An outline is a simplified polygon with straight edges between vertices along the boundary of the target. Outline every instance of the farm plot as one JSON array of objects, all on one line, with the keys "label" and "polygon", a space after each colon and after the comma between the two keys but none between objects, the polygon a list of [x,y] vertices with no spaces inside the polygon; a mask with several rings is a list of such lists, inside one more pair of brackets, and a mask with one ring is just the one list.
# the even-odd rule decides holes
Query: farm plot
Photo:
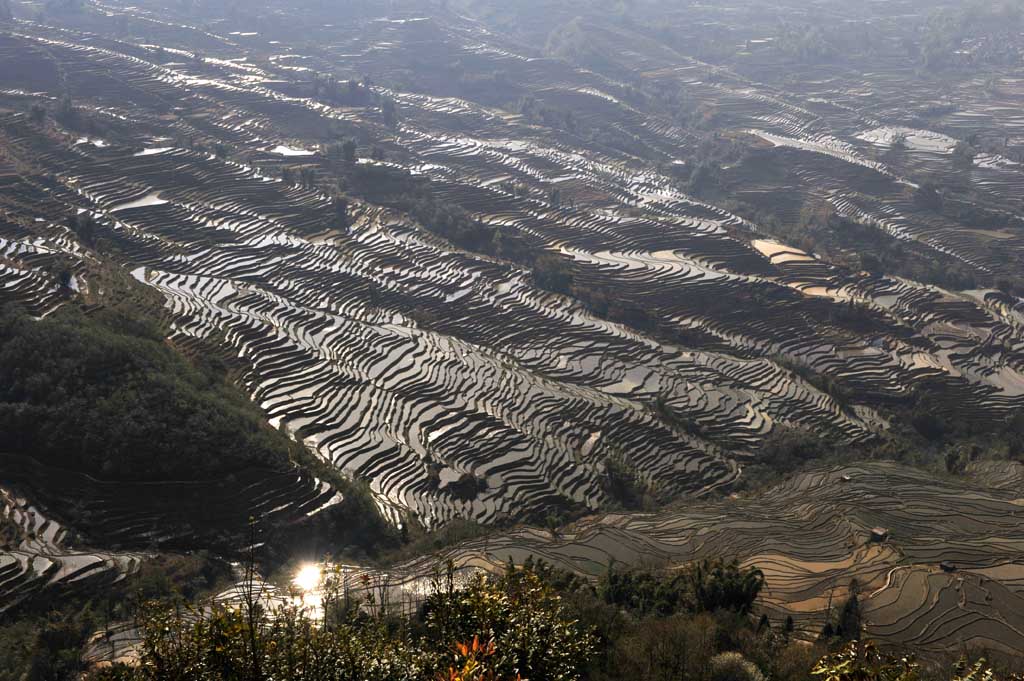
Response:
[{"label": "farm plot", "polygon": [[67,529],[46,515],[15,491],[5,487],[0,489],[0,613],[46,590],[80,590],[101,589],[119,581],[136,570],[142,554],[96,551],[72,546]]},{"label": "farm plot", "polygon": [[436,556],[417,560],[388,573],[351,569],[354,584],[359,574],[368,574],[374,585],[392,589],[391,603],[416,603],[423,582],[443,561],[451,559],[462,570],[500,571],[507,561],[521,562],[530,556],[595,579],[613,565],[619,568],[673,568],[706,557],[734,558],[765,571],[767,585],[758,606],[777,622],[791,615],[803,636],[816,637],[832,607],[839,607],[850,594],[851,580],[856,580],[868,637],[930,653],[963,646],[987,647],[1009,652],[1021,649],[1020,603],[1024,589],[1024,566],[1019,562],[1024,540],[1019,491],[991,490],[972,481],[949,481],[891,463],[870,463],[805,473],[759,496],[693,504],[651,515],[611,514],[584,519],[558,533],[526,528],[475,540]]},{"label": "farm plot", "polygon": [[[663,499],[704,492],[735,480],[739,466],[780,423],[849,443],[868,441],[885,422],[875,403],[904,399],[921,386],[937,387],[943,404],[980,419],[1000,419],[1024,400],[1019,324],[1003,303],[939,291],[899,280],[848,272],[793,250],[787,258],[755,239],[756,225],[682,192],[669,177],[617,150],[546,131],[497,107],[458,97],[379,90],[397,101],[403,118],[387,131],[372,107],[340,106],[268,86],[278,62],[225,37],[207,60],[160,61],[153,47],[40,28],[10,36],[9,51],[33,46],[32,56],[58,64],[75,91],[135,126],[115,144],[80,143],[10,114],[2,127],[13,158],[30,167],[57,170],[46,182],[20,171],[13,179],[37,190],[6,206],[12,222],[56,238],[58,215],[83,210],[97,219],[97,238],[110,245],[138,280],[163,294],[175,342],[186,349],[214,343],[240,367],[240,382],[276,426],[283,426],[347,475],[369,481],[382,507],[396,514],[411,512],[429,526],[462,516],[486,522],[534,517],[552,507],[598,509],[609,501],[603,480],[608,462],[624,462]],[[326,173],[331,167],[323,152],[281,157],[274,149],[320,149],[317,139],[297,140],[290,133],[299,116],[313,129],[343,124],[386,139],[394,165],[429,177],[436,197],[465,209],[484,224],[568,263],[578,301],[538,289],[529,272],[515,265],[456,249],[393,209],[352,201],[344,225],[323,189],[280,180],[255,166],[291,160]],[[688,137],[652,113],[648,122],[619,84],[569,68],[543,69],[505,49],[487,50],[460,31],[413,23],[389,26],[387,33],[408,31],[432,46],[431,59],[457,53],[513,66],[518,83],[552,102],[589,100],[590,126],[618,120],[648,146],[666,149]],[[730,104],[734,123],[794,139],[819,132],[814,112],[767,91],[698,84],[688,85]],[[669,344],[599,314],[612,303],[643,315],[653,326],[694,343]],[[848,387],[855,404],[843,405],[782,366],[800,366]],[[851,162],[858,149],[818,136],[830,153],[796,152],[870,174],[879,169]],[[53,292],[12,272],[10,294],[42,311]],[[352,59],[397,68],[410,58],[393,39]],[[238,153],[234,161],[180,143],[193,135],[217,141]],[[169,118],[166,102],[187,103],[195,115]]]}]

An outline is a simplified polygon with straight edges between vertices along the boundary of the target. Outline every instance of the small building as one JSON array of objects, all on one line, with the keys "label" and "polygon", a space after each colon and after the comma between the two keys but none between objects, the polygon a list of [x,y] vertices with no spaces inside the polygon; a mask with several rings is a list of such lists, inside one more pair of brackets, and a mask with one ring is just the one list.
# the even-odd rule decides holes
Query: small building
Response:
[{"label": "small building", "polygon": [[874,527],[871,532],[871,541],[880,543],[886,541],[889,537],[889,532],[886,528],[878,527]]}]

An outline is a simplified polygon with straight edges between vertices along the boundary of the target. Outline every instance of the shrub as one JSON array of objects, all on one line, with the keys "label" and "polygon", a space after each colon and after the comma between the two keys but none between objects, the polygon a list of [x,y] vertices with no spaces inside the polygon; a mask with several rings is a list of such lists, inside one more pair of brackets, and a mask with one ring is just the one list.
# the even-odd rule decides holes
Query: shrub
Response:
[{"label": "shrub", "polygon": [[746,616],[753,610],[753,606],[765,582],[763,573],[754,567],[742,568],[736,560],[726,562],[720,559],[710,560],[704,559],[693,564],[683,573],[694,608],[698,611],[711,612],[719,610],[730,610]]},{"label": "shrub", "polygon": [[446,577],[435,584],[434,592],[425,605],[427,626],[434,649],[438,651],[442,667],[452,671],[464,665],[464,656],[451,644],[468,642],[480,638],[493,644],[495,651],[480,659],[481,671],[502,679],[528,678],[532,681],[565,681],[578,678],[594,649],[593,635],[567,616],[560,596],[534,570],[510,567],[500,579],[492,580],[482,575],[475,576],[465,588],[454,589],[451,567]]},{"label": "shrub", "polygon": [[711,659],[710,663],[711,669],[710,681],[764,681],[764,675],[755,665],[741,654],[736,652],[726,652],[718,655]]},{"label": "shrub", "polygon": [[821,658],[812,670],[812,674],[823,681],[916,681],[920,676],[920,667],[912,657],[899,657],[883,652],[873,643],[853,641],[837,652]]},{"label": "shrub", "polygon": [[705,614],[692,617],[677,615],[669,618],[650,620],[636,625],[615,642],[609,653],[610,672],[607,678],[652,681],[675,681],[679,679],[697,679],[706,678],[709,661],[715,653],[715,643],[718,636],[717,627],[713,619]]},{"label": "shrub", "polygon": [[241,607],[182,608],[164,603],[144,607],[139,622],[142,634],[139,664],[135,667],[120,665],[95,673],[94,681],[166,681],[171,679],[213,681],[269,681],[277,679],[302,679],[306,681],[513,681],[521,678],[536,681],[576,681],[594,649],[592,635],[566,616],[558,595],[531,570],[512,568],[498,580],[479,575],[461,587],[456,587],[452,567],[437,581],[424,607],[425,633],[413,636],[409,620],[391,620],[384,614],[370,618],[338,591],[326,588],[323,619],[313,615],[309,609],[290,605],[270,608],[253,581],[244,586]]}]

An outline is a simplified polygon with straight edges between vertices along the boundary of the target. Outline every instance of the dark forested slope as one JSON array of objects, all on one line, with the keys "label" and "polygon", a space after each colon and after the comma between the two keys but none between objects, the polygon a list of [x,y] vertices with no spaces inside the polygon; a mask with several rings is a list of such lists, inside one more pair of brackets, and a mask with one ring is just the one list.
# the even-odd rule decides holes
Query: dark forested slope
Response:
[{"label": "dark forested slope", "polygon": [[260,413],[244,396],[221,379],[202,372],[166,344],[158,328],[116,311],[102,310],[88,316],[73,306],[65,306],[38,322],[12,307],[3,309],[0,319],[0,425],[5,451],[32,456],[42,462],[111,479],[129,480],[202,479],[254,465],[279,470],[288,467],[290,440],[268,427]]}]

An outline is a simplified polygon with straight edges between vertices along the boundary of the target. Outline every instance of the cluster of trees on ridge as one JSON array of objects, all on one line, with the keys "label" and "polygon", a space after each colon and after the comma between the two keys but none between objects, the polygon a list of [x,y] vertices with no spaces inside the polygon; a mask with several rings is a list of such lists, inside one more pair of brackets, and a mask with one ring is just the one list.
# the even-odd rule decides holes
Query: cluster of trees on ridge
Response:
[{"label": "cluster of trees on ridge", "polygon": [[0,309],[0,431],[7,433],[3,447],[7,452],[28,454],[46,463],[115,480],[201,479],[255,465],[279,469],[288,465],[290,441],[266,426],[258,411],[240,394],[211,372],[204,373],[165,343],[160,329],[106,307],[88,315],[67,305],[43,320],[34,320],[13,308]]}]

